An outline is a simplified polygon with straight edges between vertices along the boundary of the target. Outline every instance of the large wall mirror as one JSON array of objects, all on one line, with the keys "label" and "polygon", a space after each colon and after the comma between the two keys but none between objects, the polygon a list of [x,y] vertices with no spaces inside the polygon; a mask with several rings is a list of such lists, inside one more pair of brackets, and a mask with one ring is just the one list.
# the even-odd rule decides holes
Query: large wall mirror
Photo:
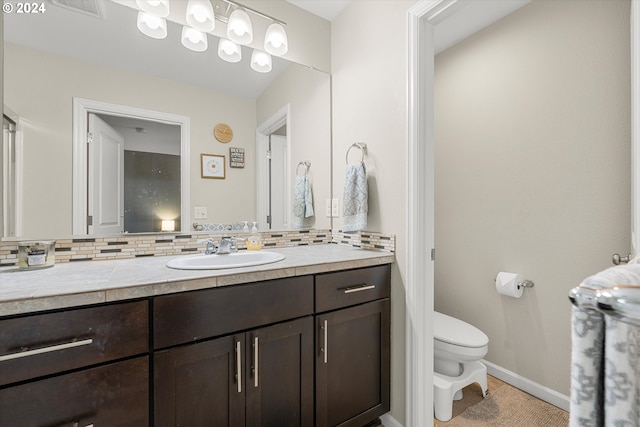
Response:
[{"label": "large wall mirror", "polygon": [[[259,73],[250,68],[251,49],[243,46],[241,62],[229,63],[217,57],[218,38],[209,34],[206,52],[194,52],[181,46],[182,25],[168,20],[166,39],[158,40],[146,36],[136,29],[137,11],[120,1],[96,0],[97,10],[81,11],[47,2],[46,14],[4,14],[4,99],[5,113],[3,163],[3,238],[18,239],[162,231],[162,220],[176,220],[176,231],[193,232],[193,222],[230,224],[245,221],[258,221],[261,230],[290,228],[292,191],[300,162],[309,162],[306,172],[312,184],[316,215],[304,221],[303,228],[331,228],[330,219],[319,213],[331,193],[330,75],[274,56],[271,73]],[[89,163],[97,133],[84,128],[97,123],[116,132],[106,131],[101,160],[118,155],[109,151],[122,136],[125,156],[121,172],[116,163]],[[106,198],[100,209],[95,208],[92,191],[103,196],[120,188],[126,193],[123,210]],[[202,172],[202,154],[223,160],[224,173],[213,178]],[[213,133],[217,124],[227,124],[234,135],[229,142],[220,142]],[[231,152],[244,154],[244,167],[230,167]],[[279,217],[276,225],[266,221],[272,207]],[[124,223],[99,231],[95,224],[109,224],[120,221]],[[194,208],[204,208],[206,218],[194,218]],[[141,220],[138,212],[150,211],[152,216]]]}]

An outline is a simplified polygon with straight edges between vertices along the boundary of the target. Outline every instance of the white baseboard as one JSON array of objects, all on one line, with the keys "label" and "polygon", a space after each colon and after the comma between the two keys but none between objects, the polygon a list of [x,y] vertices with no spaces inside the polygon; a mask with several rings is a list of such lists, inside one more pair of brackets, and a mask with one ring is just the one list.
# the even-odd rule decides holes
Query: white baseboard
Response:
[{"label": "white baseboard", "polygon": [[386,413],[380,417],[384,427],[403,427],[401,423],[400,423],[388,413]]},{"label": "white baseboard", "polygon": [[570,400],[569,396],[564,395],[556,391],[541,385],[517,374],[492,363],[482,360],[487,367],[488,374],[493,376],[540,399],[569,412]]}]

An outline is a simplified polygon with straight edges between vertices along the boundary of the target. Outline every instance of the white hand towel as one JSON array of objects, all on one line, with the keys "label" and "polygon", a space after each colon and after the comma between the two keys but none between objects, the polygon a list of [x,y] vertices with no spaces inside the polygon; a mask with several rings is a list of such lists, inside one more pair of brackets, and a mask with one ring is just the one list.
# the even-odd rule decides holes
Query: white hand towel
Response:
[{"label": "white hand towel", "polygon": [[368,190],[366,168],[364,162],[347,166],[345,178],[343,209],[343,232],[355,232],[365,230],[367,225],[368,199]]},{"label": "white hand towel", "polygon": [[296,228],[301,228],[303,224],[304,219],[311,217],[314,215],[312,194],[310,182],[307,176],[297,176],[294,186],[293,217],[292,222],[292,226]]}]

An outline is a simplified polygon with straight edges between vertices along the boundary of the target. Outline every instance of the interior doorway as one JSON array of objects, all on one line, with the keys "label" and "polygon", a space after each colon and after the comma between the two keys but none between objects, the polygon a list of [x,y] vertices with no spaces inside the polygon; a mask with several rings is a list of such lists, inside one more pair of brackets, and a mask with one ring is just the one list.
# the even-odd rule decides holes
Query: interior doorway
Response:
[{"label": "interior doorway", "polygon": [[189,117],[75,98],[73,108],[74,117],[73,126],[73,233],[79,235],[99,235],[167,231],[188,231],[190,222],[189,155]]},{"label": "interior doorway", "polygon": [[258,127],[256,136],[257,192],[257,217],[260,230],[284,230],[290,228],[291,204],[291,164],[290,160],[291,140],[289,121],[289,105],[287,105]]}]

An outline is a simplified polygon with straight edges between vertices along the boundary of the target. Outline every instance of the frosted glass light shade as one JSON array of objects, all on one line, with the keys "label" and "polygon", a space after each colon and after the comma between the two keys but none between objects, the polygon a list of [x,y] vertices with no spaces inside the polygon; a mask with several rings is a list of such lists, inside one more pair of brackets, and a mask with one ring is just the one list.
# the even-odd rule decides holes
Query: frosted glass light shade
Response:
[{"label": "frosted glass light shade", "polygon": [[144,34],[150,37],[157,39],[162,39],[166,38],[167,34],[167,25],[165,19],[157,16],[152,15],[139,10],[137,20],[137,26],[140,31]]},{"label": "frosted glass light shade", "polygon": [[269,73],[272,69],[272,60],[271,55],[265,52],[258,50],[254,49],[252,54],[251,61],[251,68],[256,71],[262,73]]},{"label": "frosted glass light shade", "polygon": [[186,11],[186,21],[191,27],[203,32],[211,32],[215,27],[215,17],[213,8],[210,0],[188,0]]},{"label": "frosted glass light shade", "polygon": [[241,50],[240,46],[233,42],[229,40],[221,38],[218,45],[218,56],[222,59],[228,62],[239,62],[241,59]]},{"label": "frosted glass light shade", "polygon": [[139,9],[150,14],[160,17],[166,18],[169,14],[170,9],[169,0],[136,0],[136,3]]},{"label": "frosted glass light shade", "polygon": [[190,27],[183,26],[181,38],[183,46],[191,50],[198,52],[202,52],[206,50],[208,46],[206,34],[200,31]]},{"label": "frosted glass light shade", "polygon": [[265,36],[265,50],[270,54],[278,56],[286,54],[288,50],[288,40],[285,28],[280,23],[274,22],[267,29]]},{"label": "frosted glass light shade", "polygon": [[228,39],[240,44],[248,44],[252,42],[253,38],[253,31],[251,21],[248,14],[243,9],[235,9],[229,17],[227,28],[227,35]]}]

